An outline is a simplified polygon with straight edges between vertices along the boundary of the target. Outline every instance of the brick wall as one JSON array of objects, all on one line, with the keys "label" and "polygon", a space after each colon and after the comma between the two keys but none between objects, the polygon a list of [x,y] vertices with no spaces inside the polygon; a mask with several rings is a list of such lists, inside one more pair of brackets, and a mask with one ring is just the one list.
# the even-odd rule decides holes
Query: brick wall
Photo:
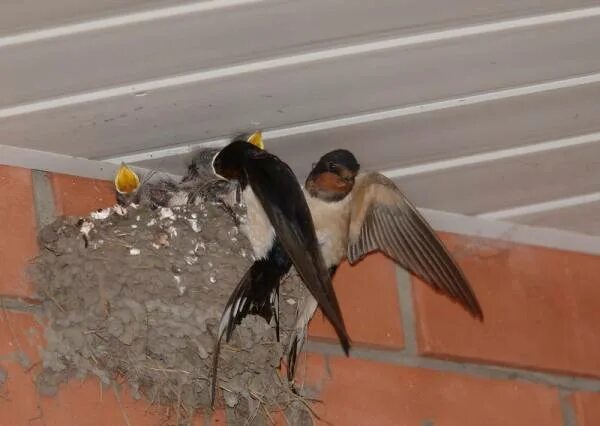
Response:
[{"label": "brick wall", "polygon": [[[355,348],[350,359],[342,356],[330,328],[319,315],[311,324],[309,350],[299,370],[307,386],[317,390],[322,403],[313,404],[323,424],[344,425],[489,426],[499,425],[600,426],[600,288],[596,277],[600,272],[600,259],[594,256],[450,234],[441,235],[465,270],[480,298],[487,319],[483,325],[473,320],[455,305],[406,274],[380,255],[371,256],[355,268],[343,265],[334,281]],[[28,297],[32,290],[23,272],[28,260],[36,255],[36,223],[48,221],[55,214],[81,214],[114,203],[111,183],[0,166],[0,295],[0,383],[0,425],[150,425],[173,424],[172,410],[133,400],[126,391],[102,389],[96,380],[71,381],[53,398],[37,395],[33,381],[39,366],[38,346],[43,345],[42,326],[29,313],[11,309],[11,299]],[[225,424],[223,412],[210,417],[199,413],[196,424]]]}]

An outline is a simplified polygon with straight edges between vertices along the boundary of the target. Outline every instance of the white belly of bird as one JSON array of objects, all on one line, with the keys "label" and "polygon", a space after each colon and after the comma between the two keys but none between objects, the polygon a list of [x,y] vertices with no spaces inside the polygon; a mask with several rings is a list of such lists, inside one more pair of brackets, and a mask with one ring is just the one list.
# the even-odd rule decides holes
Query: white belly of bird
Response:
[{"label": "white belly of bird", "polygon": [[311,196],[308,192],[304,191],[305,197],[310,208],[317,236],[327,268],[338,264],[346,256],[347,238],[350,214],[350,210],[351,194],[346,197],[342,200],[337,202],[327,202]]},{"label": "white belly of bird", "polygon": [[250,242],[256,259],[265,259],[272,246],[275,235],[275,231],[260,202],[249,185],[242,193],[242,198],[247,210],[247,222],[240,227]]}]

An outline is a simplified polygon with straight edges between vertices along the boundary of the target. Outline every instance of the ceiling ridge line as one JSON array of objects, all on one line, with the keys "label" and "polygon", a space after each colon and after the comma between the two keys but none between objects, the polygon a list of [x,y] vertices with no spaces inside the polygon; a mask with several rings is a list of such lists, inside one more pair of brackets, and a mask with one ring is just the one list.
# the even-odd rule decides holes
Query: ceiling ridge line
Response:
[{"label": "ceiling ridge line", "polygon": [[53,27],[23,32],[5,36],[0,36],[0,48],[5,47],[18,45],[88,32],[134,24],[148,22],[196,13],[204,12],[246,4],[261,2],[266,0],[211,0],[209,1],[200,1],[176,6],[146,10],[138,12],[114,15],[104,18],[95,19]]},{"label": "ceiling ridge line", "polygon": [[[120,164],[115,164],[96,160],[28,148],[18,147],[0,144],[0,165],[5,165],[30,169],[46,171],[103,180],[113,180]],[[132,167],[141,174],[154,174],[154,171],[146,168],[133,165]],[[165,177],[171,177],[178,180],[180,176],[165,172],[160,172],[155,174],[156,178]]]},{"label": "ceiling ridge line", "polygon": [[557,198],[547,201],[522,205],[504,209],[482,213],[476,216],[480,218],[494,220],[501,220],[524,216],[578,206],[594,203],[600,201],[600,192],[595,192],[565,197]]},{"label": "ceiling ridge line", "polygon": [[[600,82],[600,73],[590,74],[522,86],[466,95],[442,100],[387,109],[379,111],[362,113],[294,125],[273,129],[263,129],[263,136],[266,140],[316,132],[349,126],[368,123],[418,114],[443,110],[457,107],[461,107],[516,97],[591,84]],[[189,153],[201,147],[218,147],[223,146],[230,140],[226,138],[216,138],[218,139],[203,140],[170,146],[126,153],[112,156],[104,156],[97,159],[114,163],[126,162],[131,163],[180,155]]]},{"label": "ceiling ridge line", "polygon": [[[423,208],[418,208],[437,231],[455,233],[475,237],[486,238],[520,244],[525,244],[591,254],[600,255],[600,237],[596,237],[569,231],[524,225],[486,218]],[[13,166],[99,179],[112,180],[118,167],[115,164],[30,149],[0,145],[0,163]],[[136,171],[147,174],[148,169],[135,167]],[[158,177],[170,176],[176,178],[178,176],[159,173]]]},{"label": "ceiling ridge line", "polygon": [[573,147],[587,144],[600,142],[600,131],[590,133],[566,137],[507,148],[493,150],[430,162],[386,170],[382,171],[386,176],[393,179],[407,176],[411,176],[443,170],[484,163],[531,154]]},{"label": "ceiling ridge line", "polygon": [[500,220],[475,216],[471,216],[430,209],[418,208],[436,231],[447,232],[481,238],[503,241],[516,244],[523,244],[554,249],[570,251],[595,255],[600,255],[600,236],[593,236],[571,231],[527,225]]}]

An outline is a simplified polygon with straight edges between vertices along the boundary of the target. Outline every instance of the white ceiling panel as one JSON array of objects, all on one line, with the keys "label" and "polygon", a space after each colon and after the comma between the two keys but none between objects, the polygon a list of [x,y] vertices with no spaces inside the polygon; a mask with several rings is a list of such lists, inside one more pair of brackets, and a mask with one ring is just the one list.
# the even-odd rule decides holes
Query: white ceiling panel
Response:
[{"label": "white ceiling panel", "polygon": [[160,89],[143,96],[128,95],[6,118],[0,122],[0,130],[5,144],[94,158],[118,155],[124,153],[228,135],[235,131],[256,127],[269,128],[435,100],[566,77],[600,70],[600,55],[589,54],[599,49],[597,39],[600,17],[531,29],[462,39],[405,49],[394,49],[285,68]]},{"label": "white ceiling panel", "polygon": [[[44,151],[51,167],[80,171],[84,160],[64,167],[70,156],[117,161],[122,157],[135,159],[138,165],[179,173],[186,169],[190,147],[222,140],[239,131],[264,128],[268,148],[291,164],[302,178],[313,161],[328,150],[342,146],[354,151],[365,168],[389,171],[419,206],[467,214],[496,213],[520,206],[524,211],[547,202],[542,213],[508,216],[518,222],[598,234],[597,203],[574,206],[554,201],[599,191],[600,128],[600,0],[507,0],[452,0],[441,5],[433,0],[382,0],[374,3],[357,0],[209,0],[197,2],[153,0],[118,0],[33,2],[11,0],[0,5],[0,145]],[[19,150],[0,150],[11,153],[10,164],[18,163]],[[113,169],[94,162],[96,175]],[[23,151],[24,164],[31,164],[33,151]]]},{"label": "white ceiling panel", "polygon": [[28,0],[3,0],[1,5],[0,22],[0,37],[28,31],[34,31],[46,28],[76,23],[89,20],[99,19],[121,14],[134,13],[143,10],[171,6],[187,2],[183,0],[95,0],[91,1],[71,0],[54,0],[50,1]]},{"label": "white ceiling panel", "polygon": [[576,194],[583,194],[598,191],[600,179],[600,139],[598,143],[585,145],[564,150],[557,150],[469,166],[422,175],[405,177],[397,180],[404,189],[419,206],[468,214],[479,214],[507,208],[543,202]]},{"label": "white ceiling panel", "polygon": [[[306,176],[312,163],[325,152],[342,147],[352,150],[360,159],[362,166],[368,169],[387,170],[423,164],[465,156],[571,137],[576,135],[600,132],[600,83],[580,87],[546,92],[535,95],[513,98],[464,107],[460,107],[355,125],[277,138],[267,138],[265,142],[269,150],[289,162],[300,177]],[[138,162],[142,166],[183,174],[194,153]]]},{"label": "white ceiling panel", "polygon": [[[547,12],[556,10],[563,2],[551,0],[540,6],[538,1],[493,1],[453,0],[453,7],[439,7],[434,0],[406,1],[388,0],[378,1],[376,7],[368,6],[361,0],[346,0],[328,1],[313,0],[309,1],[265,1],[132,25],[121,26],[105,30],[4,48],[0,57],[0,91],[3,95],[0,101],[0,107],[124,84],[284,55],[342,45],[485,22],[495,17],[505,19],[517,17],[535,10]],[[587,4],[591,1],[574,1],[570,7]],[[584,44],[589,35],[583,30],[579,35]],[[107,8],[118,2],[104,2]],[[97,2],[81,2],[92,6]],[[140,5],[132,1],[129,7]]]}]

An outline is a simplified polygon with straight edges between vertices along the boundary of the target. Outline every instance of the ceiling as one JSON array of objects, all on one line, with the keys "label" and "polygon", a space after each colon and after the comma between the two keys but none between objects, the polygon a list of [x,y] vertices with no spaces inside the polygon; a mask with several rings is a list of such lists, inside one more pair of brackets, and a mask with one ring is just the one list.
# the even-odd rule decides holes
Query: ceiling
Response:
[{"label": "ceiling", "polygon": [[126,162],[180,174],[198,146],[221,144],[233,133],[264,128],[266,147],[292,165],[301,178],[320,155],[333,148],[346,147],[354,151],[364,168],[381,170],[395,179],[417,205],[432,209],[600,235],[600,0],[450,0],[443,3],[433,0],[216,0],[200,2],[149,0],[57,0],[50,2],[9,0],[0,17],[0,144],[110,162]]}]

